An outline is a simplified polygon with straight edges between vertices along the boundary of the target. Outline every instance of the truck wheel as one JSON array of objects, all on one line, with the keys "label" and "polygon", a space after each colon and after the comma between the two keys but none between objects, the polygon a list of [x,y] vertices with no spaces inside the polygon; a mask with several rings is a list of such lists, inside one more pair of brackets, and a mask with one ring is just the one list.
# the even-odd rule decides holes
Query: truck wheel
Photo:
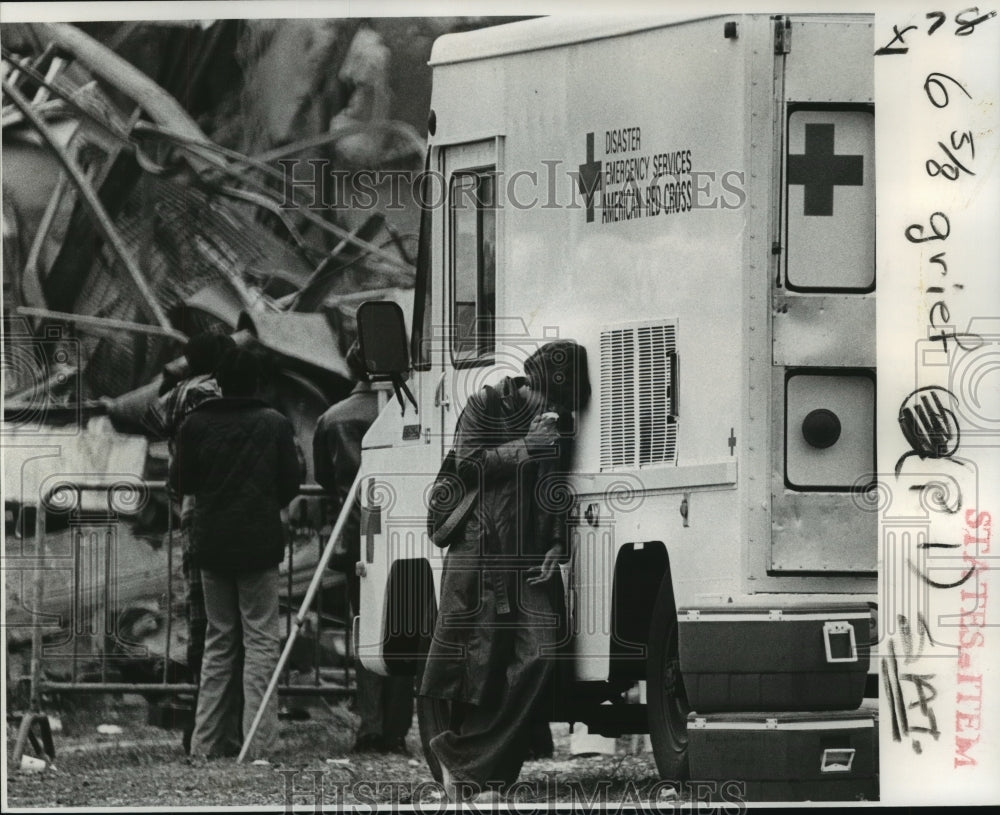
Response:
[{"label": "truck wheel", "polygon": [[685,780],[688,774],[687,747],[687,716],[690,710],[680,673],[679,664],[676,611],[669,572],[663,580],[653,609],[649,632],[647,666],[647,713],[650,738],[658,771],[661,778],[671,780]]}]

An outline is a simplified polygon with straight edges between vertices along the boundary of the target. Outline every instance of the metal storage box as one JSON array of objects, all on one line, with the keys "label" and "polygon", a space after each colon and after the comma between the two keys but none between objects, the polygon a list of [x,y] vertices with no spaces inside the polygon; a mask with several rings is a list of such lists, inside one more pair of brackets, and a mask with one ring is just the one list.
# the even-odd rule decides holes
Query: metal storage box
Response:
[{"label": "metal storage box", "polygon": [[692,780],[715,782],[715,796],[726,800],[769,801],[839,801],[878,800],[877,752],[878,732],[870,710],[851,712],[690,714],[688,722],[688,753]]},{"label": "metal storage box", "polygon": [[862,702],[869,663],[873,626],[872,612],[866,604],[798,606],[792,609],[778,609],[735,607],[690,608],[679,611],[679,648],[680,666],[690,707],[698,712],[787,710],[844,710],[857,708]]}]

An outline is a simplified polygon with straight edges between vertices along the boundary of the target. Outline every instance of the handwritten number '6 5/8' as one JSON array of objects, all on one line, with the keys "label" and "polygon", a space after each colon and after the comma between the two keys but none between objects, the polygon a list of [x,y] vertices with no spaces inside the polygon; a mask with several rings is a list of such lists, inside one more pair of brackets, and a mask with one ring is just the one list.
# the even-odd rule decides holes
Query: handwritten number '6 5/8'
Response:
[{"label": "handwritten number '6 5/8'", "polygon": [[[941,140],[937,143],[943,152],[953,163],[942,163],[934,159],[928,159],[925,163],[926,172],[929,176],[934,177],[939,175],[949,180],[953,181],[957,179],[961,172],[971,175],[976,175],[973,171],[959,161],[955,153],[967,144],[971,153],[971,157],[975,158],[975,150],[973,138],[971,131],[960,133],[953,130],[950,137],[951,149]],[[956,136],[961,137],[956,144]]]}]

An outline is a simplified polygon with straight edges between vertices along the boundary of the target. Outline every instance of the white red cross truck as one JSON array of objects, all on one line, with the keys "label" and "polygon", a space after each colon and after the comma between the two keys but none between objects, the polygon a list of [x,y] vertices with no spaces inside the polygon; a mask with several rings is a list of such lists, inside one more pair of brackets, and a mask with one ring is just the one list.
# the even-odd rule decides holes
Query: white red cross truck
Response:
[{"label": "white red cross truck", "polygon": [[[858,707],[866,682],[876,577],[877,518],[871,499],[875,465],[875,245],[873,19],[864,15],[724,16],[651,20],[541,19],[442,37],[434,46],[426,201],[409,359],[400,364],[417,407],[391,402],[365,437],[360,494],[365,511],[358,648],[365,664],[377,672],[416,671],[432,627],[444,555],[426,537],[427,496],[466,398],[484,384],[514,373],[540,344],[560,336],[586,346],[594,396],[579,416],[573,471],[558,499],[568,505],[573,547],[566,573],[571,621],[570,718],[606,734],[649,731],[662,776],[685,773],[689,713]],[[359,319],[375,368],[402,350],[403,328],[377,307]],[[425,701],[419,708],[424,737],[444,726],[442,706]]]}]

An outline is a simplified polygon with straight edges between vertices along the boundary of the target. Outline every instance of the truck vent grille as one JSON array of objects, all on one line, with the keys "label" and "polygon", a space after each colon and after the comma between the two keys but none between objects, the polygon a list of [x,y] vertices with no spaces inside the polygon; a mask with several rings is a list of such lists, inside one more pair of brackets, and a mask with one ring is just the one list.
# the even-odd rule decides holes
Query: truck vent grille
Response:
[{"label": "truck vent grille", "polygon": [[631,468],[675,462],[677,425],[674,376],[676,372],[676,325],[660,323],[638,325],[604,330],[601,337],[601,469]]}]

